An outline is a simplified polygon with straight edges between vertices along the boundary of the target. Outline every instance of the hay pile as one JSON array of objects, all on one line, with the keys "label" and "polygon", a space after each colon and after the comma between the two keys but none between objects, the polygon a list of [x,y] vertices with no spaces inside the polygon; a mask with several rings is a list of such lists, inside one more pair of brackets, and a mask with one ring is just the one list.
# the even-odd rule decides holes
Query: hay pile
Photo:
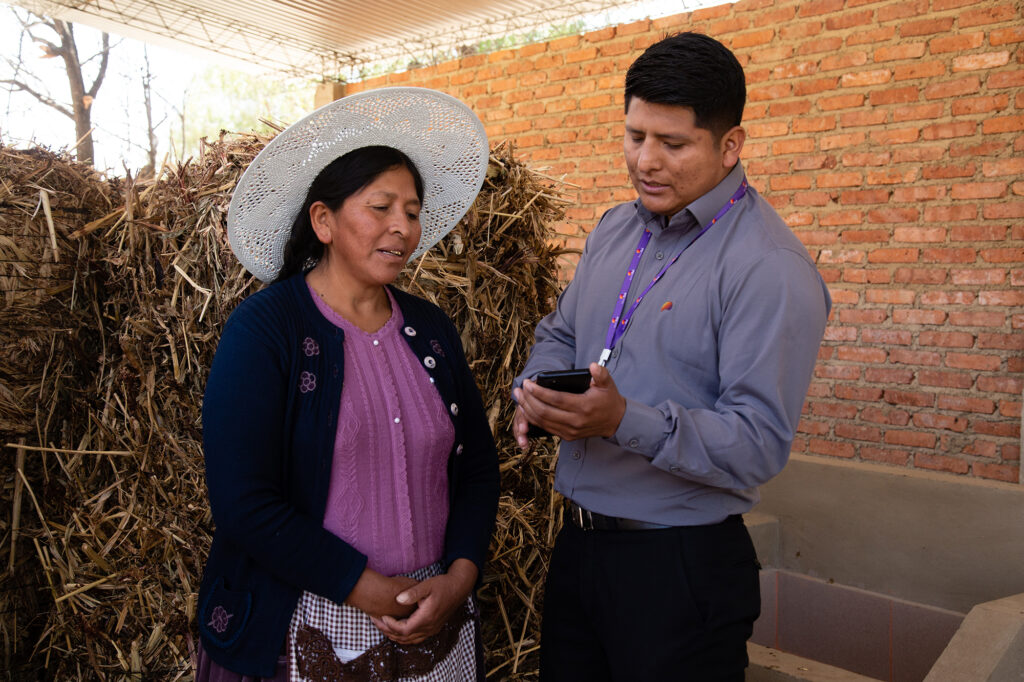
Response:
[{"label": "hay pile", "polygon": [[[206,375],[224,320],[239,300],[259,285],[237,263],[227,245],[223,227],[231,192],[245,167],[266,142],[266,137],[222,135],[193,160],[151,182],[104,182],[88,169],[50,152],[0,150],[0,332],[5,336],[0,355],[0,504],[12,511],[9,523],[0,514],[0,560],[8,571],[0,595],[0,625],[5,667],[19,679],[188,679],[195,642],[196,592],[212,529],[203,477],[200,406]],[[499,442],[503,484],[493,557],[481,595],[485,611],[484,634],[491,680],[534,677],[540,590],[556,522],[550,484],[553,450],[548,443],[527,459],[516,451],[507,433],[512,411],[507,390],[529,347],[533,325],[555,303],[558,250],[549,244],[550,226],[563,215],[556,183],[516,162],[512,148],[495,147],[484,191],[461,225],[407,274],[403,286],[440,303],[459,327]],[[48,195],[51,221],[41,207],[40,188]]]}]

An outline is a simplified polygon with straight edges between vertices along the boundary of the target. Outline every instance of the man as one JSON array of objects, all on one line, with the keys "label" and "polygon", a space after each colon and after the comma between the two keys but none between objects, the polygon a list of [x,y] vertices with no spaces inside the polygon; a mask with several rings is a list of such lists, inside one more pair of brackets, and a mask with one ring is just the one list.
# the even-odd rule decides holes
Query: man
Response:
[{"label": "man", "polygon": [[[565,521],[553,551],[546,590],[541,652],[541,680],[741,681],[747,664],[746,645],[760,606],[756,557],[741,516],[758,502],[757,487],[779,472],[787,460],[831,304],[828,291],[806,251],[777,214],[747,183],[739,158],[746,134],[740,124],[746,95],[742,68],[729,50],[707,36],[684,32],[653,45],[629,67],[625,85],[625,161],[639,200],[609,209],[589,236],[575,274],[554,311],[539,323],[531,356],[513,390],[518,406],[513,427],[519,446],[526,449],[528,422],[562,438],[554,488],[567,498]],[[541,388],[532,379],[539,371],[589,366],[591,388],[579,395]]]}]

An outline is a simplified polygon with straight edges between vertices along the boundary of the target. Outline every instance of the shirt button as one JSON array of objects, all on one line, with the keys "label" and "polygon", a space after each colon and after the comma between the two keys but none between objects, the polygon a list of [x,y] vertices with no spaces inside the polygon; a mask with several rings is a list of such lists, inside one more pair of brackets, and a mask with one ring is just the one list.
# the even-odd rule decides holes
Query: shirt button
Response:
[{"label": "shirt button", "polygon": [[572,458],[575,460],[579,460],[581,458],[581,454],[579,450],[575,450],[572,454]]},{"label": "shirt button", "polygon": [[677,466],[671,466],[670,469],[671,472],[676,472],[680,471],[680,468]]},{"label": "shirt button", "polygon": [[395,416],[394,421],[395,424],[399,424],[400,422],[400,418]]},{"label": "shirt button", "polygon": [[459,411],[459,407],[456,403],[452,403],[450,406],[450,410],[453,416],[458,416]]},{"label": "shirt button", "polygon": [[416,331],[413,327],[409,326],[406,326],[403,331],[407,336],[412,337],[416,336]]},{"label": "shirt button", "polygon": [[436,360],[432,356],[428,356],[423,359],[424,365],[428,368],[433,369],[436,365]]},{"label": "shirt button", "polygon": [[631,439],[628,443],[629,447],[633,448],[637,448],[640,444],[638,439],[634,438],[635,439]]},{"label": "shirt button", "polygon": [[656,259],[661,260],[665,257],[662,251],[657,251],[655,255]]},{"label": "shirt button", "polygon": [[619,349],[617,348],[613,350],[611,355],[612,355],[613,358],[617,358],[619,354]]}]

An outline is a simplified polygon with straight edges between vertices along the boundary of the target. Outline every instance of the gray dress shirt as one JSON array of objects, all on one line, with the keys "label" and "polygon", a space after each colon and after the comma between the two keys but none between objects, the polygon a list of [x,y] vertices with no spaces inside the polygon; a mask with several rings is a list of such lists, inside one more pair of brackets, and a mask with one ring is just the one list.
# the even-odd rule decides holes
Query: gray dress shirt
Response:
[{"label": "gray dress shirt", "polygon": [[759,498],[756,487],[777,474],[787,461],[831,305],[829,293],[806,250],[774,210],[753,188],[694,243],[696,236],[737,190],[745,174],[739,163],[719,185],[668,220],[646,210],[639,201],[619,205],[607,211],[588,238],[573,279],[559,299],[556,309],[538,324],[531,356],[515,385],[543,370],[583,367],[598,360],[623,279],[645,225],[653,234],[635,274],[627,302],[639,295],[659,270],[685,246],[694,241],[643,299],[606,366],[627,403],[625,414],[613,438],[594,437],[560,444],[555,490],[593,512],[669,525],[697,525],[717,522],[729,515],[749,511]]}]

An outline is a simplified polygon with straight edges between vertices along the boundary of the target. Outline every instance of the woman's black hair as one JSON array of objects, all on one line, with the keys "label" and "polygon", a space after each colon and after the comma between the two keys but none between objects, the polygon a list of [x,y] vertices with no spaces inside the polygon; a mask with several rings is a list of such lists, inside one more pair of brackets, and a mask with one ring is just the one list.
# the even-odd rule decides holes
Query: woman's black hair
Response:
[{"label": "woman's black hair", "polygon": [[709,130],[717,140],[730,129],[741,124],[746,95],[744,72],[734,54],[717,40],[698,33],[686,32],[670,36],[650,46],[628,69],[625,80],[625,106],[627,114],[633,96],[650,103],[688,107],[694,111],[696,126]]},{"label": "woman's black hair", "polygon": [[304,202],[294,221],[284,252],[283,265],[274,282],[282,281],[295,274],[307,270],[322,257],[324,245],[319,239],[313,229],[309,214],[310,208],[316,202],[322,202],[332,211],[338,210],[345,200],[371,183],[384,172],[399,167],[407,167],[413,178],[417,195],[422,204],[424,193],[422,178],[411,159],[401,151],[387,146],[368,146],[353,150],[339,157],[326,166],[311,183]]}]

